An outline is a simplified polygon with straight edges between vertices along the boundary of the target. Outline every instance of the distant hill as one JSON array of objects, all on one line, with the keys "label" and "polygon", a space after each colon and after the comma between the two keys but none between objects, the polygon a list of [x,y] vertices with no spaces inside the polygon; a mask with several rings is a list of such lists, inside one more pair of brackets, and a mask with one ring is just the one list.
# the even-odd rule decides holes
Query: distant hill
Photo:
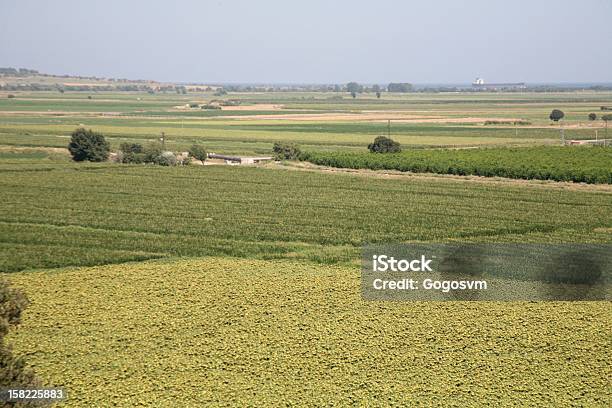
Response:
[{"label": "distant hill", "polygon": [[153,92],[167,91],[182,93],[185,88],[184,86],[171,83],[166,83],[150,80],[138,80],[107,78],[91,76],[57,75],[45,74],[33,69],[5,67],[0,67],[0,90],[9,91],[124,91]]}]

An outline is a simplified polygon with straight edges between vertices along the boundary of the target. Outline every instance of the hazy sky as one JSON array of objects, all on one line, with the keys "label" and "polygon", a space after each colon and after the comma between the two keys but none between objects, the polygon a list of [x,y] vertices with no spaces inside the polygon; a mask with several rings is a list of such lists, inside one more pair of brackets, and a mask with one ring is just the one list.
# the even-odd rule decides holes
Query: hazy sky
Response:
[{"label": "hazy sky", "polygon": [[427,1],[389,0],[284,0],[146,1],[112,0],[94,1],[0,0],[0,66],[27,67],[46,72],[187,82],[342,83],[353,81],[368,83],[406,82],[421,83],[468,83],[479,75],[489,82],[508,81],[543,82],[612,82],[612,0],[431,0]]}]

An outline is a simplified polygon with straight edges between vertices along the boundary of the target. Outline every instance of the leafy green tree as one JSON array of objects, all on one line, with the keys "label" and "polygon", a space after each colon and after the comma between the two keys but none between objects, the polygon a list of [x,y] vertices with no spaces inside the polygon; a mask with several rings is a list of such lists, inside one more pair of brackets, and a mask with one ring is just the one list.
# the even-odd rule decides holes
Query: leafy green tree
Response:
[{"label": "leafy green tree", "polygon": [[402,93],[411,92],[413,89],[413,85],[409,83],[390,83],[387,88],[389,92],[398,92]]},{"label": "leafy green tree", "polygon": [[194,158],[203,162],[205,162],[207,158],[207,152],[203,146],[198,144],[193,144],[189,150],[189,155]]},{"label": "leafy green tree", "polygon": [[549,116],[549,119],[553,121],[557,122],[563,118],[564,116],[564,112],[560,111],[562,110],[554,109]]},{"label": "leafy green tree", "polygon": [[216,92],[215,91],[214,96],[222,96],[227,95],[227,91],[223,88],[218,88]]},{"label": "leafy green tree", "polygon": [[14,288],[11,288],[6,280],[0,278],[0,388],[8,387],[15,388],[33,388],[40,387],[41,383],[32,370],[27,368],[24,359],[14,355],[11,347],[6,343],[5,338],[11,327],[17,326],[21,320],[21,314],[28,304],[28,300],[22,292]]},{"label": "leafy green tree", "polygon": [[143,151],[143,147],[141,144],[137,143],[131,143],[125,142],[120,144],[120,150],[124,153],[142,153]]},{"label": "leafy green tree", "polygon": [[72,133],[70,142],[68,148],[74,161],[86,161],[99,162],[107,160],[110,152],[110,145],[105,139],[103,135],[83,128],[78,128]]},{"label": "leafy green tree", "polygon": [[395,141],[390,138],[383,136],[379,136],[375,138],[374,142],[368,145],[368,149],[373,153],[396,153],[401,151],[400,143]]},{"label": "leafy green tree", "polygon": [[[556,109],[554,109],[549,116],[549,119],[557,123],[564,117],[564,113],[560,110]],[[561,142],[564,146],[565,140],[563,128],[562,127],[560,123],[560,132]]]},{"label": "leafy green tree", "polygon": [[125,142],[120,145],[120,150],[122,153],[122,157],[121,159],[122,163],[143,163],[144,159],[143,146],[137,143],[129,143]]},{"label": "leafy green tree", "polygon": [[352,93],[350,94],[357,93],[361,93],[363,90],[363,86],[355,82],[349,82],[346,86],[347,92]]},{"label": "leafy green tree", "polygon": [[353,91],[354,92],[351,92],[352,99],[353,97],[355,99],[357,95],[357,93]]},{"label": "leafy green tree", "polygon": [[301,151],[298,145],[292,143],[288,143],[276,142],[273,146],[274,157],[278,160],[297,160],[301,153]]},{"label": "leafy green tree", "polygon": [[381,97],[381,92],[379,91],[376,92],[376,96],[379,100]]},{"label": "leafy green tree", "polygon": [[151,143],[143,148],[143,163],[157,163],[163,151],[161,145],[158,143]]},{"label": "leafy green tree", "polygon": [[595,113],[591,113],[588,115],[588,119],[591,121],[595,121],[597,119],[597,115]]}]

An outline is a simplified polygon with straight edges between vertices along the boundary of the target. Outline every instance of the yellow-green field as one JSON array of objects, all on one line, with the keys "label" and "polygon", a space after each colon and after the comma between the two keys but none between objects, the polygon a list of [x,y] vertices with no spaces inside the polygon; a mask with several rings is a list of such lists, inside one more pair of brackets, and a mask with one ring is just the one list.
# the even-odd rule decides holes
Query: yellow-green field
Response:
[{"label": "yellow-green field", "polygon": [[32,301],[21,327],[10,338],[17,352],[25,354],[33,367],[50,385],[64,386],[70,395],[63,407],[124,406],[192,407],[202,406],[317,406],[346,405],[373,406],[601,406],[609,406],[612,371],[610,365],[612,313],[608,302],[504,303],[483,302],[413,303],[366,302],[360,298],[358,269],[285,261],[263,261],[226,258],[204,258],[197,260],[155,261],[86,268],[10,274],[13,284],[23,288]]}]

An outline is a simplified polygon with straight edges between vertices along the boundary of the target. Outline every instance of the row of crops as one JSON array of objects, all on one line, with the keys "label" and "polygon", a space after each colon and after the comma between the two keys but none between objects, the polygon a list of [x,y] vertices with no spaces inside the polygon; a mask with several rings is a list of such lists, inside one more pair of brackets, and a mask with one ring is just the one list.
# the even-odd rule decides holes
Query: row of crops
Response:
[{"label": "row of crops", "polygon": [[0,161],[0,188],[3,192],[0,207],[0,247],[4,256],[0,260],[0,271],[15,271],[23,269],[111,263],[175,256],[221,256],[306,259],[323,263],[352,262],[358,259],[362,242],[381,242],[477,240],[511,242],[611,242],[612,206],[609,193],[593,191],[572,191],[536,186],[511,186],[443,180],[395,180],[273,169],[217,166],[168,168],[139,165],[53,163],[5,159]]},{"label": "row of crops", "polygon": [[409,150],[394,154],[383,154],[344,152],[303,152],[301,159],[320,165],[342,168],[383,170],[395,170],[407,172],[482,176],[489,177],[502,177],[518,179],[533,179],[593,183],[612,184],[612,147],[594,146],[590,147],[536,146],[538,147],[443,150]]}]

